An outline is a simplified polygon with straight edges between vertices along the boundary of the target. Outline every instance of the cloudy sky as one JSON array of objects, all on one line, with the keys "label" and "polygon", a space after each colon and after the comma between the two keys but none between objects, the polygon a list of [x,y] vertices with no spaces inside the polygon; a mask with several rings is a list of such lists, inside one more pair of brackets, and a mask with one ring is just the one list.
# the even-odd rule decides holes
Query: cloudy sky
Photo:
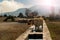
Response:
[{"label": "cloudy sky", "polygon": [[37,5],[48,7],[52,7],[59,8],[60,6],[60,0],[0,0],[0,13],[3,12],[9,12],[14,11],[20,8],[28,8],[32,6]]},{"label": "cloudy sky", "polygon": [[[11,11],[14,11],[20,8],[25,8],[26,6],[25,4],[14,0],[0,0],[0,14],[1,12],[11,12]],[[30,5],[29,6],[30,6]],[[28,7],[28,6],[27,6]]]}]

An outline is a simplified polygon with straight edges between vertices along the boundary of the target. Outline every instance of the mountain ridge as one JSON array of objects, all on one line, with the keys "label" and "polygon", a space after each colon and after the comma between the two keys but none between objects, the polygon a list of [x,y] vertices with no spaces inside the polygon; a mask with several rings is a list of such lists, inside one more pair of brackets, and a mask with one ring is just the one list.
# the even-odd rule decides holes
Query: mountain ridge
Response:
[{"label": "mountain ridge", "polygon": [[24,16],[25,14],[26,9],[28,9],[32,11],[33,13],[33,11],[37,11],[38,12],[40,16],[48,16],[49,14],[48,13],[48,9],[47,11],[44,7],[40,6],[33,6],[29,8],[22,8],[15,10],[17,11],[10,12],[2,13],[2,15],[7,14],[7,15],[18,16],[20,14],[18,13],[23,13]]}]

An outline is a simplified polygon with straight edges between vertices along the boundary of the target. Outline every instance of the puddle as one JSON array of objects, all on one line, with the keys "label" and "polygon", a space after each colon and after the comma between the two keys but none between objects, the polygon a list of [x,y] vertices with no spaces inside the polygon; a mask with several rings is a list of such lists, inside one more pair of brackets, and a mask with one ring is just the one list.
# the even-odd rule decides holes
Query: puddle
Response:
[{"label": "puddle", "polygon": [[29,34],[28,36],[28,40],[43,40],[43,34]]}]

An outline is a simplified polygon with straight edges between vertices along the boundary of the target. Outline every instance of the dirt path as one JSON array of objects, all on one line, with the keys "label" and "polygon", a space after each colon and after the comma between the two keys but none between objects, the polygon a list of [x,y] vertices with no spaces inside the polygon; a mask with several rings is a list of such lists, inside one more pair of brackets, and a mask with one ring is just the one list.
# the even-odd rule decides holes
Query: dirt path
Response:
[{"label": "dirt path", "polygon": [[46,24],[45,20],[43,20],[43,40],[52,40],[50,34],[50,33]]}]

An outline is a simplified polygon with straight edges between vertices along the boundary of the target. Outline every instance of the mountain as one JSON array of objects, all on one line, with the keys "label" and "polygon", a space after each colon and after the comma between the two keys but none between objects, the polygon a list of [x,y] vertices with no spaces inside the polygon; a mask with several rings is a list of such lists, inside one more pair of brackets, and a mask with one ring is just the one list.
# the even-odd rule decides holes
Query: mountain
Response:
[{"label": "mountain", "polygon": [[18,13],[23,13],[24,16],[25,14],[26,8],[22,8],[15,11],[11,12],[2,13],[2,15],[7,14],[7,15],[18,16],[20,14]]},{"label": "mountain", "polygon": [[[45,8],[47,7],[41,6],[35,5],[37,6],[32,6],[32,7],[27,9],[31,10],[33,13],[33,11],[37,11],[38,12],[40,16],[48,16],[49,15],[49,11],[50,10],[46,9],[50,7]],[[13,12],[10,12],[2,13],[2,15],[7,14],[7,15],[18,16],[20,14],[18,13],[23,13],[24,16],[25,14],[25,12],[27,8],[23,8],[19,9]]]},{"label": "mountain", "polygon": [[34,6],[30,8],[29,9],[33,11],[37,11],[38,12],[40,16],[49,16],[50,12],[50,7],[48,7],[36,5],[37,6]]}]

